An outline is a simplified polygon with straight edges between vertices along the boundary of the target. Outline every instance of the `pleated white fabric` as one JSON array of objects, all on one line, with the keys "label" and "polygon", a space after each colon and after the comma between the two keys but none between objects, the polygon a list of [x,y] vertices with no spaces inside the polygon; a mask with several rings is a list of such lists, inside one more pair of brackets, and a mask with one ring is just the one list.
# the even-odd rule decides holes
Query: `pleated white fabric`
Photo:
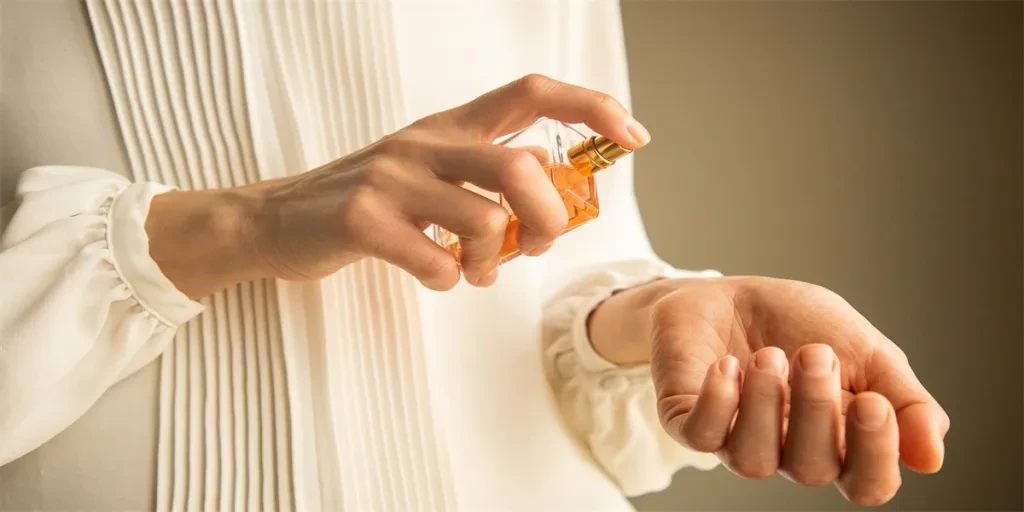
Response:
[{"label": "pleated white fabric", "polygon": [[[267,509],[383,510],[446,509],[453,500],[429,411],[422,344],[418,338],[415,282],[396,268],[368,259],[317,285],[261,282],[245,284],[202,301],[209,313],[180,330],[170,352],[162,359],[159,509],[246,509],[259,502]],[[298,3],[298,7],[272,2],[165,3],[97,1],[88,5],[135,178],[192,189],[231,186],[314,167],[365,145],[400,127],[404,118],[394,56],[394,31],[388,3]],[[281,123],[279,156],[290,157],[289,166],[255,165],[241,68],[243,55],[258,55],[266,60],[247,63],[248,83],[278,83],[288,111],[276,111],[272,125]],[[345,478],[337,473],[349,470],[376,478]],[[279,300],[294,305],[281,314]],[[295,450],[293,478],[290,451]],[[254,85],[249,94],[264,92]],[[343,484],[321,486],[321,481]]]},{"label": "pleated white fabric", "polygon": [[[308,391],[309,401],[293,394],[307,406],[293,412],[295,424],[317,427],[304,433],[312,442],[296,443],[295,468],[299,502],[327,510],[441,510],[454,508],[453,491],[442,438],[437,435],[431,412],[415,280],[400,270],[377,260],[364,260],[315,285],[282,282],[279,288],[282,303],[303,306],[282,311],[286,332],[305,331],[302,342],[288,343],[288,362],[310,368],[308,373],[293,372],[292,387]],[[388,2],[238,3],[247,75],[250,91],[250,111],[272,135],[259,139],[261,170],[271,177],[313,168],[372,143],[407,123],[399,82],[392,5]],[[312,482],[338,482],[314,489]]]},{"label": "pleated white fabric", "polygon": [[[158,510],[248,510],[257,505],[273,510],[289,510],[294,506],[287,373],[274,282],[261,281],[239,285],[201,300],[207,313],[180,329],[161,362]],[[187,190],[235,186],[259,180],[250,136],[235,11],[232,2],[139,2],[89,1],[89,12],[135,181],[167,183]]]}]

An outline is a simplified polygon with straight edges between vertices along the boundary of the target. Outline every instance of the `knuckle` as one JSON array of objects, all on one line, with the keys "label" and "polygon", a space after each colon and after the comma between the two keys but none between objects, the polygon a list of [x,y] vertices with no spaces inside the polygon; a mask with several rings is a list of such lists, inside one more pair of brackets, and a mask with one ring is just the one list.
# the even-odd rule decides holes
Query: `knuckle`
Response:
[{"label": "knuckle", "polygon": [[500,170],[500,177],[503,185],[507,187],[517,186],[521,186],[536,179],[539,171],[539,163],[535,157],[526,151],[515,150],[509,152],[502,163]]},{"label": "knuckle", "polygon": [[508,213],[501,207],[496,205],[488,208],[475,217],[472,228],[477,235],[482,236],[493,235],[503,233],[506,229],[510,218]]},{"label": "knuckle", "polygon": [[362,226],[365,225],[365,220],[371,216],[376,208],[376,203],[375,194],[371,187],[361,184],[355,186],[338,205],[335,213],[341,228],[346,232],[352,233],[360,231]]},{"label": "knuckle", "polygon": [[549,93],[558,86],[558,82],[544,75],[533,73],[524,76],[518,80],[515,84],[516,89],[524,96],[528,98],[535,98]]},{"label": "knuckle", "polygon": [[612,96],[606,93],[596,92],[596,103],[599,109],[610,109],[618,111],[624,111],[624,107]]},{"label": "knuckle", "polygon": [[376,144],[377,154],[396,155],[408,154],[413,148],[415,141],[410,137],[403,134],[404,132],[390,135],[380,140]]},{"label": "knuckle", "polygon": [[418,151],[424,144],[428,144],[439,137],[446,138],[459,133],[466,128],[460,120],[459,114],[470,115],[475,112],[471,107],[475,104],[471,102],[458,108],[431,114],[417,120],[403,129],[399,133],[400,137],[404,139],[401,143],[403,145],[402,149],[409,151]]},{"label": "knuckle", "polygon": [[510,152],[505,167],[510,170],[514,170],[530,176],[540,170],[540,163],[537,158],[530,152],[526,150],[515,150]]},{"label": "knuckle", "polygon": [[425,281],[429,282],[431,287],[435,289],[444,291],[453,288],[457,282],[458,269],[455,260],[446,254],[435,254],[427,257],[423,264],[421,274],[421,278]]},{"label": "knuckle", "polygon": [[387,154],[378,154],[371,159],[368,165],[364,168],[362,173],[363,183],[373,188],[384,188],[392,186],[401,177],[402,171],[402,166],[399,159]]},{"label": "knuckle", "polygon": [[540,221],[530,225],[531,229],[543,237],[554,239],[564,231],[568,222],[568,217],[564,205],[550,194],[544,194],[542,187],[552,187],[551,183],[544,175],[537,158],[527,151],[512,151],[507,155],[499,172],[499,179],[502,187],[507,190],[512,189],[522,191],[530,191],[530,195],[538,200],[547,202],[544,211],[551,213],[545,215]]},{"label": "knuckle", "polygon": [[443,118],[442,113],[434,113],[418,119],[409,125],[405,130],[410,131],[428,130],[439,124]]},{"label": "knuckle", "polygon": [[909,365],[909,358],[905,351],[895,344],[884,344],[874,348],[873,353],[868,357],[872,358],[880,356],[888,359],[901,365]]}]

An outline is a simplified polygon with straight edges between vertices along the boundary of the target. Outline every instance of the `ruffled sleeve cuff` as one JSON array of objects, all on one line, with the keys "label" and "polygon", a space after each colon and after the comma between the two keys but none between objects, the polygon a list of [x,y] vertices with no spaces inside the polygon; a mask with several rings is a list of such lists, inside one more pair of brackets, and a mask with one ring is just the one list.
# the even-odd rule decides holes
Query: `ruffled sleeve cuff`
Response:
[{"label": "ruffled sleeve cuff", "polygon": [[108,388],[156,358],[171,341],[178,326],[200,313],[203,307],[183,294],[166,278],[150,256],[145,224],[152,198],[172,188],[154,183],[133,183],[111,172],[94,168],[53,166],[30,169],[23,174],[18,191],[19,206],[0,239],[0,304],[5,305],[0,311],[0,465],[32,450],[77,420]]},{"label": "ruffled sleeve cuff", "polygon": [[139,183],[130,185],[114,198],[108,214],[107,239],[113,264],[122,280],[142,307],[163,323],[172,327],[179,326],[199,314],[203,308],[200,303],[192,300],[178,289],[162,272],[150,255],[149,240],[145,227],[146,220],[153,197],[175,189],[169,186],[151,183]]},{"label": "ruffled sleeve cuff", "polygon": [[710,469],[718,465],[717,457],[688,450],[671,439],[663,429],[657,414],[656,395],[648,365],[621,367],[605,359],[593,348],[588,335],[587,320],[593,310],[614,293],[661,278],[721,278],[719,271],[680,271],[662,262],[645,260],[621,262],[596,269],[565,288],[549,304],[545,312],[545,369],[567,426],[590,450],[594,459],[629,497],[661,490],[669,485],[675,472],[684,467]]},{"label": "ruffled sleeve cuff", "polygon": [[560,326],[563,332],[567,329],[573,350],[579,359],[579,363],[588,371],[597,372],[613,371],[627,373],[637,373],[620,367],[604,358],[594,349],[589,337],[588,328],[588,320],[590,313],[606,300],[616,293],[659,279],[692,278],[712,278],[723,277],[720,272],[713,270],[694,271],[677,269],[663,262],[646,260],[620,262],[588,273],[565,289],[550,303],[545,316],[547,325]]}]

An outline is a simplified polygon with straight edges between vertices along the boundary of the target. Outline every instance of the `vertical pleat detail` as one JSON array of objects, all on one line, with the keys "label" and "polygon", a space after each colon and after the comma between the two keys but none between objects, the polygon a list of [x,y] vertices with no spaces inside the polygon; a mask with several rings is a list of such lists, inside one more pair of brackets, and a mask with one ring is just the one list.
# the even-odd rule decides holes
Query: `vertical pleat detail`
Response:
[{"label": "vertical pleat detail", "polygon": [[[244,283],[203,300],[207,312],[181,330],[161,361],[161,418],[157,496],[157,510],[446,510],[456,508],[449,464],[431,413],[415,283],[408,275],[380,261],[368,260],[351,266],[323,282],[316,292],[288,296],[306,308],[280,308],[280,292],[272,282]],[[391,2],[206,2],[89,0],[89,10],[134,178],[197,189],[242,185],[265,176],[256,161],[301,161],[311,168],[364,146],[405,124]],[[261,158],[250,136],[242,53],[259,53],[262,78],[280,84],[283,97],[270,99],[281,126],[295,126],[296,147],[279,148],[288,158]],[[290,325],[284,326],[280,314],[287,309]]]},{"label": "vertical pleat detail", "polygon": [[[275,285],[263,281],[239,285],[204,299],[205,313],[178,330],[173,344],[161,358],[160,421],[156,491],[156,510],[261,510],[286,511],[294,509],[287,375]],[[187,189],[239,186],[259,179],[249,125],[238,28],[233,2],[208,2],[87,0],[90,18],[135,181],[158,181]]]},{"label": "vertical pleat detail", "polygon": [[[314,471],[318,484],[299,502],[321,510],[386,511],[451,510],[456,508],[449,463],[431,411],[415,281],[410,276],[378,260],[367,260],[349,266],[314,287],[286,286],[281,293],[290,303],[303,304],[284,315],[287,323],[286,358],[292,390],[308,389],[311,395],[291,402],[305,410],[293,412],[293,422],[306,423],[293,442],[294,465],[305,473],[295,487],[306,486]],[[301,162],[309,169],[359,149],[406,124],[398,62],[392,1],[333,2],[255,2],[246,6],[243,53],[259,56],[261,83],[278,84],[282,94],[271,97],[267,111],[277,126],[295,126],[295,145],[278,148],[285,156],[265,161]]]}]

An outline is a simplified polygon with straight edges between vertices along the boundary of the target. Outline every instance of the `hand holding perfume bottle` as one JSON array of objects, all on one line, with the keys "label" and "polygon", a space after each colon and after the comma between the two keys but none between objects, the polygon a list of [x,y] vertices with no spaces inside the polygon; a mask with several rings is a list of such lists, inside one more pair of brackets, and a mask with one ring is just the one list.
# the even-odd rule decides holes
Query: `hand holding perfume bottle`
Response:
[{"label": "hand holding perfume bottle", "polygon": [[[599,213],[599,204],[594,173],[612,166],[618,159],[633,152],[603,136],[587,137],[577,129],[564,123],[548,119],[541,119],[529,127],[497,143],[501,146],[527,148],[539,159],[547,178],[558,194],[566,212],[566,223],[560,230],[563,234],[596,218]],[[482,190],[469,184],[466,188],[492,199],[507,210],[509,218],[499,255],[499,263],[504,263],[525,252],[530,255],[540,254],[545,248],[521,248],[520,220],[503,194]],[[458,235],[437,224],[434,233],[435,240],[452,253],[458,262],[462,259],[462,246]]]},{"label": "hand holding perfume bottle", "polygon": [[[597,216],[598,204],[592,174],[650,141],[648,133],[619,102],[604,94],[533,74],[488,93],[467,104],[422,119],[357,152],[306,173],[235,189],[230,199],[241,206],[245,237],[251,240],[248,258],[252,266],[237,272],[295,280],[318,279],[364,257],[382,258],[408,271],[428,287],[437,290],[451,289],[463,274],[472,285],[487,286],[495,281],[498,264],[519,254],[538,255],[560,235]],[[584,137],[572,124],[587,126],[599,135]],[[436,225],[434,241],[424,233],[427,227]],[[510,134],[516,135],[498,144],[493,141]]]}]

